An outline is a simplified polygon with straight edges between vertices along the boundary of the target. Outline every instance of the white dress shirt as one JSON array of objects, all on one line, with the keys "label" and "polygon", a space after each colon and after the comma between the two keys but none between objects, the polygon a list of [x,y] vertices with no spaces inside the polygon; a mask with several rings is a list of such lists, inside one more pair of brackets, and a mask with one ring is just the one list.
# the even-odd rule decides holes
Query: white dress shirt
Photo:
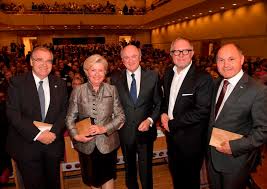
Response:
[{"label": "white dress shirt", "polygon": [[[221,111],[226,101],[232,92],[234,88],[239,81],[243,75],[244,74],[243,70],[239,70],[241,71],[233,77],[229,79],[227,79],[229,83],[227,87],[227,89],[224,97],[220,107],[217,114],[216,118],[216,120]],[[219,87],[218,92],[217,90],[216,103],[217,103],[219,96],[223,86],[224,80],[222,80]]]},{"label": "white dress shirt", "polygon": [[137,93],[137,98],[138,98],[140,90],[141,74],[141,67],[139,66],[135,72],[130,72],[128,69],[126,72],[127,77],[127,81],[129,92],[130,90],[132,81],[132,77],[131,74],[135,74],[136,85]]},{"label": "white dress shirt", "polygon": [[[137,100],[139,95],[140,90],[141,76],[141,66],[140,66],[134,71],[136,72],[131,72],[128,70],[126,70],[127,82],[129,91],[130,91],[132,80],[133,80],[131,74],[135,74],[136,85],[137,93]],[[151,122],[150,127],[152,127],[154,121],[153,120],[151,117],[146,118]]]},{"label": "white dress shirt", "polygon": [[178,73],[177,70],[176,66],[173,67],[174,74],[173,79],[171,84],[169,100],[168,111],[168,116],[170,120],[174,119],[173,115],[173,111],[175,104],[177,96],[184,79],[192,64],[192,61],[188,66]]},{"label": "white dress shirt", "polygon": [[[50,101],[50,93],[49,82],[48,77],[45,78],[41,81],[43,81],[43,85],[45,100],[45,114],[46,116],[49,107]],[[32,71],[35,82],[37,91],[38,89],[40,84],[39,83],[40,80],[41,82],[40,78],[37,77],[34,72],[33,73]],[[40,135],[42,131],[40,131],[36,136],[34,139],[35,142],[39,136]]]}]

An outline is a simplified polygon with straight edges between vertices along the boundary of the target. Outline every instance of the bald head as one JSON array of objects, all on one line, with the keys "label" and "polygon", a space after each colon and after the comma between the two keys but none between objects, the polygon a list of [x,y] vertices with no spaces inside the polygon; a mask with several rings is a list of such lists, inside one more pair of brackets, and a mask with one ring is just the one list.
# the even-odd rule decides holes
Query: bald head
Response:
[{"label": "bald head", "polygon": [[131,72],[135,72],[138,68],[140,64],[141,58],[141,53],[140,49],[133,45],[128,45],[122,49],[121,54],[122,61],[127,70]]},{"label": "bald head", "polygon": [[232,43],[228,43],[228,44],[223,45],[219,50],[217,54],[217,58],[216,60],[217,64],[217,68],[219,72],[225,79],[229,79],[233,77],[239,73],[242,69],[242,66],[244,62],[244,57],[241,50],[236,44]]}]

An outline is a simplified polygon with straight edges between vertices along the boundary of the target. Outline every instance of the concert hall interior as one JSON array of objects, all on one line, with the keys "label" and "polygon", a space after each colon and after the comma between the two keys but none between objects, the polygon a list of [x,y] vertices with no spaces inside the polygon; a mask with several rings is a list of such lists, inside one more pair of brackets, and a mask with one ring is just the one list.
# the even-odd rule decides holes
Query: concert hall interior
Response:
[{"label": "concert hall interior", "polygon": [[[240,47],[245,57],[243,68],[244,72],[263,83],[267,85],[267,0],[261,0],[40,0],[0,0],[0,88],[1,120],[0,124],[3,129],[0,135],[1,140],[0,149],[0,188],[7,189],[23,189],[20,176],[18,172],[14,161],[7,161],[8,157],[5,156],[5,140],[7,133],[8,121],[3,116],[6,110],[1,106],[6,100],[10,77],[28,72],[31,68],[30,63],[30,56],[35,46],[45,46],[53,51],[54,59],[53,66],[51,74],[61,78],[66,81],[69,95],[77,80],[78,85],[86,82],[87,78],[83,72],[82,64],[89,55],[97,53],[105,57],[109,65],[106,77],[108,82],[112,73],[124,69],[121,58],[121,47],[131,44],[141,48],[142,56],[140,65],[144,68],[157,72],[162,84],[165,71],[172,63],[170,48],[172,41],[179,37],[189,39],[193,47],[194,55],[192,59],[195,65],[201,70],[209,73],[214,80],[220,76],[216,64],[216,53],[223,44],[234,43]],[[159,116],[157,123],[157,138],[154,143],[153,166],[153,185],[155,189],[173,188],[172,179],[168,168],[167,147],[165,139],[165,132],[161,125]],[[78,155],[73,148],[70,137],[66,131],[64,135],[65,145],[65,156],[61,163],[61,189],[68,189],[89,188],[82,182]],[[267,189],[267,160],[266,145],[262,151],[262,162],[252,174],[252,179],[262,189]],[[126,188],[125,180],[124,162],[120,148],[118,152],[116,189]],[[201,179],[200,188],[209,189],[206,163],[203,164],[200,174]]]}]

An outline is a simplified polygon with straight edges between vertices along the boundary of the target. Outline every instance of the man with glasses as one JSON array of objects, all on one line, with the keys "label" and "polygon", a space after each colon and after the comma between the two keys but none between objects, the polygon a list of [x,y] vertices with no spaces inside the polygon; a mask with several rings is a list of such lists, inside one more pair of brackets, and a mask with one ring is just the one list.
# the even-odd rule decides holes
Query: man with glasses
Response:
[{"label": "man with glasses", "polygon": [[169,167],[172,177],[174,189],[182,188],[181,189],[187,188],[194,189],[200,188],[200,171],[203,160],[205,148],[206,134],[210,111],[210,104],[213,87],[213,82],[211,77],[207,73],[199,72],[192,62],[192,59],[194,52],[192,45],[188,39],[178,38],[171,43],[170,54],[174,64],[173,68],[167,70],[164,76],[163,86],[164,90],[164,98],[161,119],[162,125],[166,131],[166,135]]},{"label": "man with glasses", "polygon": [[139,173],[142,189],[152,189],[153,187],[152,167],[153,149],[153,143],[157,136],[156,128],[155,124],[160,115],[161,97],[161,90],[159,84],[159,77],[157,73],[153,71],[143,69],[140,65],[141,57],[141,51],[135,45],[127,45],[121,52],[122,61],[126,69],[119,73],[112,75],[111,82],[117,87],[121,103],[123,107],[126,118],[125,124],[119,131],[122,152],[124,157],[126,174],[125,178],[127,188],[132,189],[138,189],[136,159],[136,153],[138,156]]},{"label": "man with glasses", "polygon": [[12,78],[8,89],[7,110],[7,114],[10,124],[7,139],[7,150],[16,163],[20,172],[26,189],[60,189],[60,162],[64,153],[64,144],[63,133],[65,125],[65,120],[68,96],[65,81],[50,74],[52,69],[53,57],[52,52],[43,47],[37,47],[32,51],[30,62],[32,67],[32,71],[20,76]]}]

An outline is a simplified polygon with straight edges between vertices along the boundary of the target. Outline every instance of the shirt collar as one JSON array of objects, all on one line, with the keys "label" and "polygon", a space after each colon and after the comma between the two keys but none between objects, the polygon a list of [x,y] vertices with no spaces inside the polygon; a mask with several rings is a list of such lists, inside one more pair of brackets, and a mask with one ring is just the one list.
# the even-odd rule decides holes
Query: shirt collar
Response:
[{"label": "shirt collar", "polygon": [[235,76],[229,79],[227,79],[232,86],[235,86],[241,78],[242,77],[244,72],[243,72],[242,68]]},{"label": "shirt collar", "polygon": [[131,72],[127,69],[126,71],[128,76],[132,77],[131,76],[131,74],[134,73],[135,75],[135,77],[139,77],[141,74],[141,66],[139,65],[137,69],[133,72]]},{"label": "shirt collar", "polygon": [[39,85],[39,81],[48,82],[48,76],[46,77],[42,80],[33,72],[32,72],[35,82],[37,86]]},{"label": "shirt collar", "polygon": [[173,70],[175,74],[179,75],[180,74],[185,75],[186,75],[186,74],[190,68],[192,64],[192,60],[189,65],[184,68],[184,69],[179,72],[181,73],[178,74],[176,66],[177,65],[174,65]]}]

